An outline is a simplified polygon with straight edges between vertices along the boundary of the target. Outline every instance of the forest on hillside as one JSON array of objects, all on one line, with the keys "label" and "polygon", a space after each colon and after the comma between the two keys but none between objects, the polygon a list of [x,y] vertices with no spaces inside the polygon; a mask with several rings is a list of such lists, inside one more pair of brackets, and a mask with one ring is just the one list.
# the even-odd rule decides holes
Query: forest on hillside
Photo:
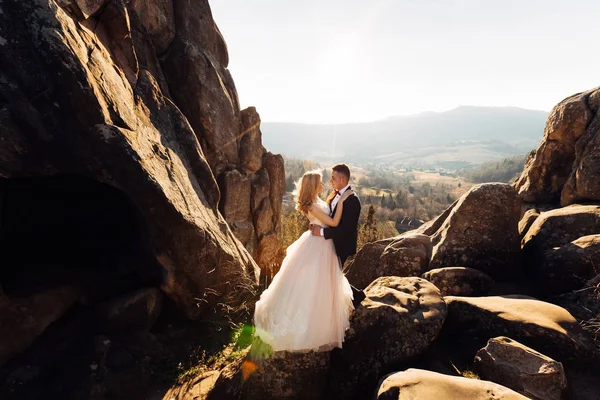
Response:
[{"label": "forest on hillside", "polygon": [[[415,169],[376,165],[351,166],[351,185],[361,200],[362,209],[359,221],[359,248],[366,243],[395,235],[415,228],[440,214],[471,187],[475,184],[487,182],[510,182],[518,176],[523,169],[526,156],[520,155],[482,164],[477,166],[451,171],[440,169]],[[295,185],[306,171],[320,170],[327,185],[320,197],[325,198],[331,190],[329,182],[331,166],[324,166],[314,161],[291,158],[285,158],[286,192],[284,196],[281,228],[282,252],[308,228],[308,220],[295,209],[293,193]]]}]

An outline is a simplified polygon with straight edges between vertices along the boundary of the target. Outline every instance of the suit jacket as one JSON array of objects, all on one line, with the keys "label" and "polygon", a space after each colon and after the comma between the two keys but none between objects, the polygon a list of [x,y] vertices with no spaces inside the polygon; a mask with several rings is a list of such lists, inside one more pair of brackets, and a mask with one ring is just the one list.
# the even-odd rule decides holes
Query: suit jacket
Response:
[{"label": "suit jacket", "polygon": [[[357,196],[353,194],[345,200],[340,222],[337,227],[324,228],[324,235],[325,239],[332,239],[337,255],[341,258],[342,262],[348,257],[356,253],[358,231],[357,226],[361,208],[361,203]],[[331,214],[334,215],[337,208],[337,203]]]}]

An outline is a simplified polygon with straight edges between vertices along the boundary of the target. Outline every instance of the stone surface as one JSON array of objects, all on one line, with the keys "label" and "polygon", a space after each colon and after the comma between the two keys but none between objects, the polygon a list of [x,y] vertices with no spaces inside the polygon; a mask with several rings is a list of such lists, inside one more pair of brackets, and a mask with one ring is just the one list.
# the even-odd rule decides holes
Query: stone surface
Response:
[{"label": "stone surface", "polygon": [[514,295],[514,296],[466,297],[448,296],[444,298],[448,306],[448,316],[444,329],[456,335],[470,337],[485,337],[508,336],[549,356],[558,361],[573,359],[580,357],[588,357],[593,347],[588,335],[582,330],[575,318],[566,310],[553,304],[540,301],[531,297]]},{"label": "stone surface", "polygon": [[152,0],[148,1],[136,0],[132,0],[131,5],[135,10],[139,17],[142,24],[146,29],[150,35],[157,54],[163,54],[168,48],[175,35],[175,26],[173,4],[172,0]]},{"label": "stone surface", "polygon": [[542,141],[538,149],[532,152],[527,159],[524,170],[515,185],[520,197],[526,202],[535,203],[558,203],[564,186],[572,172],[573,164],[576,158],[575,149],[579,139],[583,136],[593,117],[593,113],[588,104],[588,100],[593,91],[589,91],[568,97],[553,108],[547,121]]},{"label": "stone surface", "polygon": [[330,352],[316,352],[300,353],[278,352],[254,365],[256,369],[245,377],[243,372],[242,363],[251,363],[247,356],[247,351],[244,351],[244,355],[222,370],[213,388],[206,398],[210,400],[237,399],[259,399],[263,400],[274,399],[321,399],[326,386],[331,354]]},{"label": "stone surface", "polygon": [[562,364],[542,354],[507,337],[498,337],[489,340],[486,346],[478,352],[475,358],[474,369],[480,378],[494,382],[512,389],[530,398],[540,400],[561,400],[562,391],[567,387],[567,381]]},{"label": "stone surface", "polygon": [[255,173],[262,167],[263,155],[265,151],[264,147],[262,145],[262,135],[260,129],[260,118],[254,107],[250,107],[241,112],[241,135],[243,135],[240,141],[240,159],[241,167],[251,173]]},{"label": "stone surface", "polygon": [[446,219],[435,233],[432,233],[433,252],[429,268],[433,269],[459,265],[479,270],[495,278],[509,278],[516,275],[520,270],[520,240],[518,232],[518,224],[520,216],[520,201],[515,190],[510,185],[497,183],[476,185],[461,197],[456,203]]},{"label": "stone surface", "polygon": [[436,269],[428,271],[422,277],[435,285],[440,291],[443,296],[453,295],[454,296],[482,296],[488,294],[494,284],[493,279],[482,272],[474,269],[461,267],[448,267],[446,268]]},{"label": "stone surface", "polygon": [[110,334],[139,331],[148,331],[155,323],[162,309],[162,295],[158,289],[154,288],[145,288],[129,294],[121,296],[99,307],[98,316],[102,322],[104,333]]},{"label": "stone surface", "polygon": [[507,388],[488,381],[445,375],[430,371],[415,369],[410,369],[387,376],[381,383],[376,392],[376,400],[383,400],[426,399],[460,400],[524,400],[528,398]]},{"label": "stone surface", "polygon": [[[539,282],[543,285],[546,257],[554,253],[554,249],[564,246],[584,236],[600,234],[600,206],[594,205],[573,205],[541,213],[532,225],[522,240],[523,268],[533,281]],[[578,250],[570,246],[554,257],[560,257],[562,253],[574,252],[577,256]]]},{"label": "stone surface", "polygon": [[579,238],[558,248],[553,249],[546,252],[542,263],[530,265],[530,267],[537,266],[534,271],[531,267],[529,271],[534,278],[541,293],[547,295],[560,294],[585,287],[588,280],[596,276],[600,270],[600,234],[584,236]]},{"label": "stone surface", "polygon": [[43,333],[49,325],[61,317],[74,305],[78,298],[78,291],[75,287],[66,286],[47,290],[23,297],[14,297],[10,298],[0,289],[0,366],[29,347],[37,337]]},{"label": "stone surface", "polygon": [[518,225],[519,235],[521,239],[525,236],[527,232],[538,217],[539,217],[540,213],[535,209],[530,209],[525,212]]},{"label": "stone surface", "polygon": [[419,276],[427,269],[431,255],[431,239],[426,235],[409,232],[396,237],[365,244],[359,251],[353,260],[349,263],[347,277],[352,284],[359,288],[364,288],[377,278],[385,276],[396,276],[400,277]]},{"label": "stone surface", "polygon": [[[164,271],[161,290],[180,308],[192,316],[211,310],[243,286],[253,295],[254,285],[238,285],[243,281],[257,282],[258,267],[227,225],[218,210],[221,192],[217,182],[222,172],[234,169],[239,163],[240,112],[234,84],[227,68],[227,48],[211,16],[207,1],[185,1],[174,3],[172,23],[169,2],[147,3],[146,14],[138,15],[134,6],[119,2],[107,2],[101,11],[77,22],[70,7],[62,8],[53,3],[37,1],[3,4],[0,16],[0,36],[6,39],[0,64],[0,89],[5,106],[0,114],[3,144],[0,149],[0,174],[6,178],[44,176],[75,173],[120,189],[134,204],[152,241],[154,257]],[[157,57],[156,34],[166,46],[172,25],[177,31],[160,62]],[[271,190],[270,201],[277,201],[278,189]],[[87,1],[95,7],[104,3]],[[246,221],[254,222],[249,212]],[[257,246],[251,239],[248,246]]]},{"label": "stone surface", "polygon": [[362,289],[367,287],[373,280],[377,278],[377,269],[379,266],[379,261],[381,256],[388,245],[393,242],[394,238],[389,238],[370,243],[366,243],[357,253],[351,261],[347,262],[345,268],[347,271],[346,276],[350,283],[356,287]]},{"label": "stone surface", "polygon": [[333,355],[329,377],[329,389],[327,398],[349,399],[356,398],[366,398],[375,390],[378,379],[385,374],[392,372],[395,365],[424,353],[439,334],[446,316],[446,305],[441,297],[438,289],[430,283],[420,278],[412,277],[381,277],[370,284],[365,290],[366,298],[351,316],[351,325],[344,342],[343,349]]}]

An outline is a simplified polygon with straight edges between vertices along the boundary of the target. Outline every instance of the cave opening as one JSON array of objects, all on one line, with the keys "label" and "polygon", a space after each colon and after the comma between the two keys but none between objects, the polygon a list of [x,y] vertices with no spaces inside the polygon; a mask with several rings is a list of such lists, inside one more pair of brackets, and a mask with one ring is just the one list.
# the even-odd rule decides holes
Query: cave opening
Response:
[{"label": "cave opening", "polygon": [[0,178],[0,252],[2,259],[0,266],[0,287],[9,296],[23,297],[39,291],[62,285],[74,285],[80,291],[83,302],[94,303],[142,287],[159,285],[161,270],[153,256],[150,238],[142,214],[124,192],[109,185],[77,175],[60,175],[56,176],[8,179]]}]

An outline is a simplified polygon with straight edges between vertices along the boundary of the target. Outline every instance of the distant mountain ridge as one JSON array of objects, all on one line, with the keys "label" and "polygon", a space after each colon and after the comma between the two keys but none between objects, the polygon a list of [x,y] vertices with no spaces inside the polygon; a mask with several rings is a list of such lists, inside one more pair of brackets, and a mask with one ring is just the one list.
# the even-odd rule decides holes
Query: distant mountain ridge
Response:
[{"label": "distant mountain ridge", "polygon": [[264,146],[270,150],[291,157],[326,161],[373,162],[440,165],[446,163],[461,165],[478,164],[507,156],[525,153],[538,146],[541,140],[548,112],[511,107],[491,107],[461,106],[446,112],[428,112],[407,116],[398,116],[367,123],[333,124],[271,123],[266,122],[261,125]]}]

